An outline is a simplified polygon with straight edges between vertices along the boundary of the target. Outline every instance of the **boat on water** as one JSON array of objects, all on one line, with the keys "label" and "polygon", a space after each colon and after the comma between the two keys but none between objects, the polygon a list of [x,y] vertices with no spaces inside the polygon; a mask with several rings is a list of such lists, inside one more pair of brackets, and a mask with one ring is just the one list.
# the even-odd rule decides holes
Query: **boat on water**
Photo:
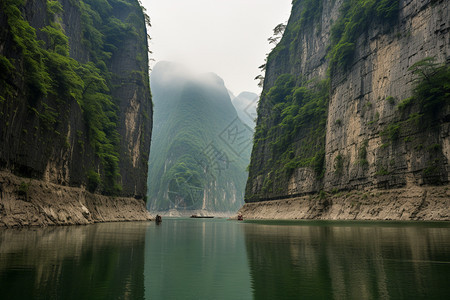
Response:
[{"label": "boat on water", "polygon": [[195,215],[191,215],[190,219],[191,218],[214,218],[214,216],[205,216]]}]

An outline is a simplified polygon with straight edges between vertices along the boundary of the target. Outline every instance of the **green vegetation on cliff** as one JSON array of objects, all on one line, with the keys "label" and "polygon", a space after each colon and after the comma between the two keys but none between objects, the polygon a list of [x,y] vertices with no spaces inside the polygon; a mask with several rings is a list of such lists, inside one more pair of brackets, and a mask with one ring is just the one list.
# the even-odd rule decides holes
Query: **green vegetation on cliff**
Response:
[{"label": "green vegetation on cliff", "polygon": [[[331,38],[328,50],[328,55],[331,69],[346,69],[352,61],[358,37],[366,31],[372,22],[389,22],[395,20],[398,15],[399,4],[399,0],[344,0],[340,10],[339,16],[332,26],[331,31]],[[301,11],[299,16],[288,24],[284,35],[280,42],[268,56],[268,61],[274,60],[280,55],[287,55],[285,51],[289,50],[290,62],[294,65],[298,63],[299,56],[296,53],[300,44],[299,39],[306,30],[314,29],[320,32],[321,28],[321,18],[323,11],[323,1],[311,0],[297,0],[293,2],[293,11]]]},{"label": "green vegetation on cliff", "polygon": [[416,63],[408,69],[411,71],[417,76],[416,81],[416,86],[413,91],[413,95],[409,102],[418,104],[421,112],[430,119],[434,116],[439,113],[440,109],[446,105],[450,104],[450,64],[445,64],[439,65],[435,62],[435,58],[426,58]]},{"label": "green vegetation on cliff", "polygon": [[409,69],[416,76],[415,81],[415,86],[411,97],[402,100],[397,106],[396,117],[401,120],[387,125],[385,130],[380,134],[392,141],[398,140],[401,129],[403,125],[410,126],[421,126],[423,128],[436,125],[435,123],[439,120],[438,116],[441,112],[442,108],[450,104],[450,64],[440,64],[435,63],[435,58],[428,57],[412,65]]},{"label": "green vegetation on cliff", "polygon": [[[272,85],[264,85],[263,102],[259,110],[258,123],[256,129],[251,164],[249,168],[249,181],[257,181],[260,188],[259,194],[255,194],[247,185],[246,201],[261,198],[275,198],[285,192],[292,173],[299,168],[308,167],[313,171],[316,181],[320,183],[325,172],[325,139],[328,114],[328,105],[331,86],[329,77],[338,72],[346,72],[353,60],[358,38],[375,22],[389,22],[397,17],[399,0],[344,0],[338,17],[331,26],[331,38],[327,49],[328,71],[326,77],[309,80],[302,74],[298,74],[296,68],[302,64],[301,57],[304,50],[300,48],[306,35],[318,35],[322,29],[323,1],[307,0],[293,1],[292,15],[280,42],[267,57],[267,66],[276,70],[269,70],[277,75]],[[338,166],[342,169],[343,159],[339,155]],[[279,65],[289,65],[290,67],[279,70]],[[365,158],[361,158],[361,162],[365,165]],[[336,125],[342,125],[340,119]]]},{"label": "green vegetation on cliff", "polygon": [[[33,28],[24,16],[25,0],[4,0],[1,4],[18,56],[9,58],[0,54],[0,84],[5,87],[0,93],[0,101],[13,101],[17,94],[24,93],[28,98],[28,108],[40,119],[42,128],[48,132],[59,135],[55,129],[60,117],[60,107],[75,100],[82,110],[83,118],[87,128],[87,139],[100,164],[95,172],[100,173],[97,184],[92,184],[93,172],[85,172],[90,190],[98,186],[104,194],[117,194],[121,192],[119,162],[119,149],[120,137],[118,131],[119,124],[118,111],[119,99],[113,98],[111,91],[113,74],[109,67],[112,57],[124,38],[131,35],[145,44],[146,34],[140,30],[142,19],[135,14],[130,14],[124,23],[112,14],[113,10],[139,4],[117,0],[83,0],[71,1],[81,16],[81,40],[90,55],[86,61],[77,61],[69,55],[71,46],[79,48],[81,45],[69,45],[69,39],[65,32],[61,17],[64,11],[59,1],[46,0],[46,19],[39,22],[47,25],[41,28]],[[140,74],[142,82],[148,82],[148,73]],[[60,142],[70,146],[65,136],[60,136]],[[15,83],[23,82],[25,89],[20,91]],[[83,143],[82,136],[79,141]]]},{"label": "green vegetation on cliff", "polygon": [[155,123],[149,166],[148,194],[149,209],[158,211],[172,209],[183,210],[236,211],[242,204],[247,174],[245,170],[249,162],[252,130],[239,120],[223,81],[216,74],[194,75],[178,75],[188,73],[180,70],[180,66],[167,62],[160,62],[154,68],[151,75],[151,84],[155,108]]},{"label": "green vegetation on cliff", "polygon": [[[294,170],[300,167],[312,167],[318,178],[323,177],[324,165],[324,155],[325,139],[329,85],[328,80],[318,81],[306,81],[299,78],[299,84],[293,75],[289,74],[280,75],[274,85],[266,95],[266,99],[272,107],[272,111],[268,118],[260,121],[256,128],[254,139],[254,147],[259,147],[268,140],[271,154],[268,167],[275,166],[276,172],[271,174],[272,178],[267,177],[263,184],[263,191],[267,193],[276,192],[274,183],[292,174]],[[259,170],[260,174],[271,173],[269,169]],[[273,124],[269,129],[266,123]]]},{"label": "green vegetation on cliff", "polygon": [[381,22],[388,22],[396,19],[398,15],[399,4],[399,0],[345,0],[341,7],[339,17],[331,28],[331,38],[329,54],[330,66],[331,70],[342,69],[347,69],[353,60],[355,50],[358,37],[365,32],[374,21]]},{"label": "green vegetation on cliff", "polygon": [[[441,1],[413,1],[405,6],[397,0],[362,0],[320,1],[298,0],[293,2],[292,13],[283,36],[278,44],[268,56],[264,88],[258,110],[258,118],[246,192],[246,202],[298,197],[310,193],[318,193],[320,199],[325,201],[328,192],[337,192],[341,190],[367,188],[398,188],[414,184],[418,186],[448,184],[448,110],[450,103],[450,72],[449,63],[435,64],[446,60],[446,48],[439,42],[448,39],[448,31],[440,29],[446,26],[445,4]],[[427,55],[433,55],[437,59],[429,58],[410,64]],[[400,100],[403,95],[411,95],[408,99]],[[421,44],[425,35],[431,37]]]},{"label": "green vegetation on cliff", "polygon": [[[23,18],[21,10],[24,4],[25,0],[6,0],[2,2],[2,9],[7,17],[9,28],[18,49],[21,53],[23,58],[24,67],[27,71],[24,75],[29,90],[37,95],[41,94],[46,95],[51,88],[51,79],[49,74],[46,70],[44,62],[46,51],[42,48],[43,42],[39,42],[36,37],[36,30]],[[12,87],[8,79],[14,74],[16,68],[11,68],[12,64],[8,67],[3,69],[2,74],[5,78],[1,85],[5,86],[5,91],[11,93]],[[3,61],[7,60],[3,57]]]},{"label": "green vegetation on cliff", "polygon": [[[431,141],[427,136],[413,138],[407,135],[412,129],[428,133],[428,137],[432,137],[434,133],[439,133],[439,129],[443,121],[442,115],[450,104],[450,64],[439,64],[435,63],[435,58],[428,57],[412,65],[409,69],[416,76],[415,81],[415,85],[411,97],[402,100],[398,104],[392,121],[385,125],[380,134],[384,143],[379,151],[389,151],[390,146],[397,145],[401,143],[409,144],[414,143],[413,151],[422,152],[423,160],[426,167],[421,170],[421,175],[424,181],[429,184],[441,184],[446,181],[446,173],[442,164],[445,158],[442,152],[442,146],[438,140]],[[377,175],[381,176],[390,174],[392,170],[392,166],[379,161]]]}]

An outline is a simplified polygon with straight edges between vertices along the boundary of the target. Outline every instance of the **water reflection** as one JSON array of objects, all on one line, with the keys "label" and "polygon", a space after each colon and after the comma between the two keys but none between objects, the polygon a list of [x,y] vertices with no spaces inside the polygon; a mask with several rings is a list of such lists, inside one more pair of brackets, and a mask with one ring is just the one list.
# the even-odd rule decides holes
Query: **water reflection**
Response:
[{"label": "water reflection", "polygon": [[159,227],[148,227],[146,237],[145,270],[145,299],[252,299],[252,293],[244,237],[238,223],[221,220],[165,219]]},{"label": "water reflection", "polygon": [[144,259],[145,233],[148,223],[113,223],[111,224],[98,224],[90,226],[80,226],[15,230],[0,230],[0,283],[2,299],[144,299],[144,281],[143,277]]},{"label": "water reflection", "polygon": [[81,226],[16,230],[0,230],[0,299],[299,299],[399,299],[450,299],[450,224],[435,224],[411,223],[406,226],[393,223],[368,223],[324,222],[276,223],[272,222],[248,223],[219,220],[166,219],[158,226],[154,223],[116,223]]},{"label": "water reflection", "polygon": [[431,228],[424,225],[398,226],[391,227],[383,226],[368,226],[358,223],[327,224],[322,222],[310,223],[303,222],[293,226],[277,226],[272,223],[252,224],[245,224],[244,229],[255,299],[290,299],[294,298],[341,299],[404,299],[409,298],[450,299],[450,228]]}]

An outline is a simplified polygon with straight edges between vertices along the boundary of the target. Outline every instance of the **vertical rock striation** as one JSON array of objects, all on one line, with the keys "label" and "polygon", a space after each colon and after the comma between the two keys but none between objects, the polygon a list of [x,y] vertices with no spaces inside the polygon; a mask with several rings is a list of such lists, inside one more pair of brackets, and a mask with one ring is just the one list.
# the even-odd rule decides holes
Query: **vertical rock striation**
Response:
[{"label": "vertical rock striation", "polygon": [[[351,0],[321,1],[293,0],[292,13],[282,40],[268,57],[263,94],[258,111],[258,119],[246,193],[246,202],[294,198],[321,192],[316,198],[319,204],[340,191],[387,191],[396,191],[406,197],[399,189],[424,190],[430,186],[442,190],[440,201],[449,202],[445,191],[449,181],[449,132],[448,65],[450,61],[449,1],[357,1]],[[417,89],[425,74],[442,77],[441,84],[427,100],[436,102],[428,105]],[[449,219],[448,210],[433,219]],[[391,192],[389,201],[397,201]],[[311,216],[303,212],[302,218]],[[386,218],[397,218],[393,214]]]},{"label": "vertical rock striation", "polygon": [[[95,0],[38,0],[34,1],[2,0],[0,6],[0,169],[18,176],[43,181],[43,185],[52,184],[84,189],[96,194],[144,199],[146,192],[147,168],[152,126],[152,107],[148,73],[147,37],[144,14],[138,0],[116,0],[101,1]],[[23,179],[25,187],[29,180]],[[7,201],[6,196],[1,201]]]}]

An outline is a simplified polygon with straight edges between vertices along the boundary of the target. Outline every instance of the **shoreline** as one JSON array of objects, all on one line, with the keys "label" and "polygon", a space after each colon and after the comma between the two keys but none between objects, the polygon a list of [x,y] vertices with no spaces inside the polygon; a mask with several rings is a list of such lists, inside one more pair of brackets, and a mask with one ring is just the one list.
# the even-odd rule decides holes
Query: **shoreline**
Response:
[{"label": "shoreline", "polygon": [[231,212],[222,212],[203,210],[182,210],[170,209],[172,210],[162,211],[151,211],[149,212],[153,215],[157,215],[156,214],[163,216],[161,217],[179,217],[183,218],[190,217],[193,215],[197,215],[203,217],[208,216],[212,216],[215,218],[229,218],[235,215],[237,211]]},{"label": "shoreline", "polygon": [[317,195],[296,197],[280,200],[246,203],[238,212],[246,220],[366,220],[403,221],[450,221],[450,190],[449,186],[427,187],[412,186],[398,189],[384,190],[373,189],[373,190],[341,192],[334,194],[329,194],[321,198]]},{"label": "shoreline", "polygon": [[112,197],[90,193],[83,188],[63,186],[39,180],[19,177],[7,171],[0,171],[0,228],[19,227],[38,227],[68,225],[85,225],[97,223],[139,221],[147,221],[152,220],[150,213],[146,210],[144,201],[127,197]]}]

